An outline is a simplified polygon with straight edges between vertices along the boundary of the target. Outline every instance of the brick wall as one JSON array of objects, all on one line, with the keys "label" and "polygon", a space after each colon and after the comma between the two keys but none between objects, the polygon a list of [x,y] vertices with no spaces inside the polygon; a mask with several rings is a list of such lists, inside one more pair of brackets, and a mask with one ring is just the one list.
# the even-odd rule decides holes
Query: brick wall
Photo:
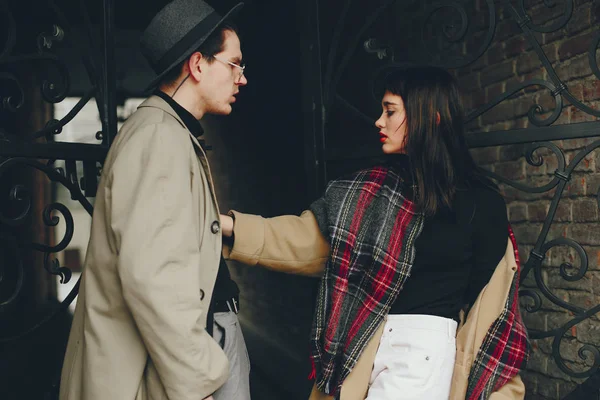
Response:
[{"label": "brick wall", "polygon": [[[552,293],[561,299],[579,307],[587,309],[600,304],[600,225],[598,221],[599,208],[596,196],[600,187],[600,151],[595,151],[586,156],[574,171],[562,195],[547,241],[562,237],[571,239],[582,245],[588,256],[588,271],[582,279],[571,283],[560,276],[560,266],[567,261],[576,267],[566,271],[572,274],[580,267],[581,261],[575,250],[566,246],[555,247],[547,253],[542,265],[541,277]],[[482,58],[469,67],[455,71],[465,93],[467,108],[476,108],[488,102],[517,84],[535,78],[549,81],[549,75],[516,23],[509,14],[499,8],[501,13],[494,41]],[[561,80],[566,83],[571,94],[591,108],[597,109],[600,96],[600,81],[593,74],[588,61],[588,50],[595,35],[600,17],[600,5],[596,2],[582,0],[574,2],[573,16],[565,27],[556,32],[534,34]],[[542,148],[534,154],[543,156],[544,163],[538,167],[529,164],[523,156],[526,145],[510,145],[475,150],[473,154],[480,165],[504,177],[529,186],[541,186],[553,179],[553,174],[558,165],[558,158],[550,150]],[[523,263],[527,261],[547,215],[555,190],[539,194],[526,193],[506,185],[500,185],[507,201],[509,216],[519,245]],[[471,132],[504,130],[534,127],[526,114],[535,103],[541,105],[546,112],[541,117],[547,117],[556,106],[549,90],[538,86],[523,90],[476,119],[468,127]],[[557,399],[563,397],[584,379],[573,379],[560,370],[552,356],[552,338],[533,341],[534,353],[523,377],[528,389],[527,399]],[[589,352],[585,361],[577,352],[586,344],[600,345],[600,320],[597,315],[568,329],[560,345],[560,353],[567,367],[575,371],[587,371],[594,357]],[[547,331],[561,327],[574,317],[573,313],[555,305],[543,296],[541,311],[532,313],[522,310],[528,328]],[[561,17],[564,2],[556,2],[556,7],[548,8],[540,1],[525,2],[534,24],[551,24]],[[567,103],[555,125],[579,123],[598,119]],[[563,151],[568,165],[577,154],[594,139],[561,140],[553,142]],[[537,288],[532,271],[526,279],[524,287]],[[523,298],[522,304],[532,304],[531,299]]]}]

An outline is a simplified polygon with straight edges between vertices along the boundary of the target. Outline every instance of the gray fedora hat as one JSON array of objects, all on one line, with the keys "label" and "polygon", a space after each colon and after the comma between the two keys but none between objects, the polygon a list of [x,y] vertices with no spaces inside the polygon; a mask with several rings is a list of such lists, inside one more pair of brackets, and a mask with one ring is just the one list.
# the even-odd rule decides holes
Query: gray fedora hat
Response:
[{"label": "gray fedora hat", "polygon": [[154,88],[168,72],[192,54],[225,19],[231,16],[243,7],[243,3],[239,3],[223,16],[219,15],[211,6],[201,0],[174,0],[157,13],[143,33],[140,41],[141,51],[158,77],[149,84],[147,89]]}]

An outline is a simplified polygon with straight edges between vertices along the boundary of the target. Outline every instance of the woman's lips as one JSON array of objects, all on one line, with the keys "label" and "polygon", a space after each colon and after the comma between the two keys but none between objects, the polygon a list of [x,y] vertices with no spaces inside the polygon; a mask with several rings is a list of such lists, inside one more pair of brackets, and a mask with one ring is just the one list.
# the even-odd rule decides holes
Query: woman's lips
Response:
[{"label": "woman's lips", "polygon": [[380,142],[383,143],[386,141],[387,137],[386,135],[380,132],[379,134],[380,136]]}]

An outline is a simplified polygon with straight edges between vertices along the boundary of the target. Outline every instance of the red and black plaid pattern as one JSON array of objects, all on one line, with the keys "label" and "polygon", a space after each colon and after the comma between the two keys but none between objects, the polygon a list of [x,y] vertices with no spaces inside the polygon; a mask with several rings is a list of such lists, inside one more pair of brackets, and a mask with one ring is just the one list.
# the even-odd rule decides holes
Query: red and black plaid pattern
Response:
[{"label": "red and black plaid pattern", "polygon": [[414,243],[423,226],[423,216],[415,211],[414,203],[402,195],[406,188],[402,180],[394,171],[381,167],[362,171],[348,178],[334,181],[329,184],[324,196],[310,207],[317,217],[320,227],[329,238],[331,247],[331,256],[320,284],[311,337],[311,347],[318,388],[328,394],[338,396],[341,385],[352,369],[372,336],[384,319],[410,273],[415,254]]},{"label": "red and black plaid pattern", "polygon": [[520,262],[515,238],[511,228],[509,226],[509,234],[513,245],[517,268],[503,311],[489,329],[479,350],[470,372],[466,400],[487,400],[493,392],[498,390],[524,368],[530,353],[530,347],[526,330],[520,315],[518,297],[520,270]]}]

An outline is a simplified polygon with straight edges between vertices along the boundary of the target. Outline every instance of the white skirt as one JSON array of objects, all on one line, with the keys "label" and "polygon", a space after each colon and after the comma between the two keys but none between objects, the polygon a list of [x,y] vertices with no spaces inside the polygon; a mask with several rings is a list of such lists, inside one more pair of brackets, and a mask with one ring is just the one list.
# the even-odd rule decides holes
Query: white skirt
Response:
[{"label": "white skirt", "polygon": [[370,382],[370,386],[366,400],[448,400],[456,354],[456,336],[457,324],[455,320],[429,315],[403,315],[388,315],[384,330],[376,356]]}]

